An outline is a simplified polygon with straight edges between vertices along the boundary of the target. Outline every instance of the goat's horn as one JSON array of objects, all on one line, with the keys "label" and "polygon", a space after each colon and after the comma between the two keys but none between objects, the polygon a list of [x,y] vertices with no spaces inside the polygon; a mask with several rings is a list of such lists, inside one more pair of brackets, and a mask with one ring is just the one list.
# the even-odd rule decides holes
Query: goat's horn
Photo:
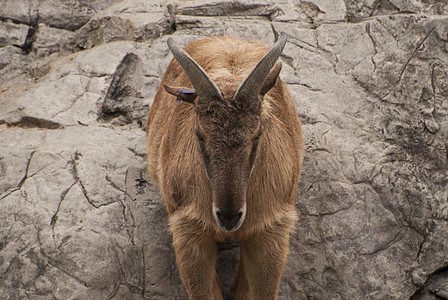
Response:
[{"label": "goat's horn", "polygon": [[277,42],[275,44],[252,69],[247,76],[240,85],[234,97],[234,98],[238,98],[249,99],[257,98],[270,71],[281,54],[287,40],[287,36],[283,31],[279,37]]},{"label": "goat's horn", "polygon": [[199,100],[203,103],[207,102],[207,100],[214,97],[215,98],[222,99],[222,96],[218,88],[205,71],[195,60],[170,37],[167,41],[168,46],[171,51],[176,59],[182,67],[187,75],[197,94],[198,94]]}]

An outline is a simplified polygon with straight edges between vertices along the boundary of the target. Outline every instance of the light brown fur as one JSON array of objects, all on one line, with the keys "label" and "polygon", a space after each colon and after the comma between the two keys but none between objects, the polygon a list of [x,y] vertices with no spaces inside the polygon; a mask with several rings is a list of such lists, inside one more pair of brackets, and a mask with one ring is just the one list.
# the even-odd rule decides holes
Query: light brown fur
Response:
[{"label": "light brown fur", "polygon": [[[160,190],[168,212],[178,267],[190,299],[222,299],[215,271],[215,263],[217,251],[216,242],[231,238],[240,241],[241,255],[237,277],[233,285],[236,299],[276,299],[281,276],[288,254],[289,235],[297,219],[295,200],[303,153],[303,145],[301,124],[285,84],[278,78],[273,88],[264,96],[261,109],[261,117],[264,131],[259,142],[258,151],[247,188],[246,217],[241,227],[233,232],[224,231],[217,225],[212,213],[212,191],[202,159],[195,134],[196,118],[194,106],[186,103],[174,104],[175,97],[164,90],[163,85],[192,88],[190,81],[177,61],[173,59],[164,75],[149,115],[147,127],[148,155],[148,171]],[[228,37],[213,37],[192,42],[185,49],[219,87],[224,99],[231,98],[246,75],[267,51],[266,47]]]}]

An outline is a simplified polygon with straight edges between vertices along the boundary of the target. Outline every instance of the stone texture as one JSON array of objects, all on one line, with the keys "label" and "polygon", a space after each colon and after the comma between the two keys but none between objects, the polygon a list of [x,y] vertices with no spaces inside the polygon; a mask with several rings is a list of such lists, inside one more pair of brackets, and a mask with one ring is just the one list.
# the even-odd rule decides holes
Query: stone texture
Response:
[{"label": "stone texture", "polygon": [[[301,217],[291,241],[290,256],[281,285],[279,299],[447,299],[448,234],[448,27],[447,6],[444,1],[347,0],[277,1],[124,1],[112,0],[82,1],[8,1],[0,4],[0,299],[187,299],[176,266],[164,208],[157,190],[146,173],[144,132],[147,113],[161,78],[171,58],[165,41],[172,35],[182,46],[203,36],[229,34],[271,45],[282,30],[290,36],[283,55],[282,79],[287,83],[304,124],[306,155],[296,204]],[[220,245],[218,272],[225,286],[229,287],[237,264],[239,248],[233,241]],[[231,293],[225,289],[226,299],[231,299]]]}]

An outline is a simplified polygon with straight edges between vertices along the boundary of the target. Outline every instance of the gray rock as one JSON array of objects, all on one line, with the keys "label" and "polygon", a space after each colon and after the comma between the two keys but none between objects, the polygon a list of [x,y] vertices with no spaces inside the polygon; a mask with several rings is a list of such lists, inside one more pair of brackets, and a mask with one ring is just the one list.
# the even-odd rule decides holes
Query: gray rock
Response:
[{"label": "gray rock", "polygon": [[4,47],[10,45],[18,47],[22,47],[25,43],[26,38],[28,30],[28,26],[21,24],[15,24],[9,20],[5,22],[0,22],[0,47]]},{"label": "gray rock", "polygon": [[2,83],[1,87],[2,91],[6,90],[6,85],[8,85],[8,81],[15,77],[19,76],[19,75],[23,74],[23,69],[26,68],[26,62],[23,61],[23,50],[13,45],[11,45],[0,48],[0,83]]},{"label": "gray rock", "polygon": [[[148,111],[162,76],[171,58],[165,41],[171,34],[181,46],[204,36],[229,34],[270,45],[282,30],[290,36],[282,57],[283,65],[281,77],[287,84],[304,125],[306,153],[296,204],[301,217],[290,243],[290,254],[281,285],[278,299],[447,299],[448,231],[448,147],[448,60],[446,3],[438,1],[328,1],[324,0],[302,1],[189,1],[185,2],[100,0],[77,3],[62,1],[2,1],[0,5],[0,299],[186,299],[186,293],[178,274],[164,207],[157,189],[147,174],[145,161],[146,143],[144,130]],[[234,276],[239,250],[237,244],[228,242],[220,246],[217,268],[224,285],[226,299],[232,299],[228,288]]]},{"label": "gray rock", "polygon": [[410,1],[396,0],[363,0],[359,1],[349,0],[344,0],[347,8],[347,16],[349,21],[357,21],[372,16],[400,14],[401,13],[407,14],[412,13],[422,13],[430,15],[445,15],[448,11],[448,4],[444,1],[426,1],[414,0]]},{"label": "gray rock", "polygon": [[79,28],[89,21],[90,17],[99,10],[103,10],[115,3],[120,2],[119,0],[106,0],[80,1],[74,2],[67,0],[60,0],[50,1],[40,0],[36,1],[18,0],[8,0],[0,2],[0,18],[13,20],[16,22],[31,25],[33,21],[37,17],[39,21],[49,26],[69,30],[75,30]]},{"label": "gray rock", "polygon": [[41,22],[37,27],[34,40],[32,44],[32,48],[31,50],[36,58],[45,57],[50,55],[54,53],[61,53],[72,52],[73,44],[69,43],[74,37],[74,33],[70,31],[49,26]]}]

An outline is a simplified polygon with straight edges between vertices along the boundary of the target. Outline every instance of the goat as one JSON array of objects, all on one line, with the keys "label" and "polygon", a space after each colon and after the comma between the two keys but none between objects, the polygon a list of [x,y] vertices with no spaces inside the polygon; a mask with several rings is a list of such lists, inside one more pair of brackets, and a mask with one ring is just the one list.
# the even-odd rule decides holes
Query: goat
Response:
[{"label": "goat", "polygon": [[277,61],[287,41],[287,35],[282,33],[273,47],[269,49],[257,44],[227,36],[205,38],[191,43],[182,49],[171,38],[166,42],[174,57],[162,78],[149,114],[147,126],[148,171],[161,192],[168,214],[178,269],[190,299],[222,299],[221,287],[215,269],[218,242],[228,239],[238,240],[240,247],[240,259],[236,278],[231,287],[237,299],[277,299],[280,281],[288,253],[289,236],[298,218],[295,203],[298,182],[303,156],[302,126],[285,84],[278,77],[282,64]]}]

